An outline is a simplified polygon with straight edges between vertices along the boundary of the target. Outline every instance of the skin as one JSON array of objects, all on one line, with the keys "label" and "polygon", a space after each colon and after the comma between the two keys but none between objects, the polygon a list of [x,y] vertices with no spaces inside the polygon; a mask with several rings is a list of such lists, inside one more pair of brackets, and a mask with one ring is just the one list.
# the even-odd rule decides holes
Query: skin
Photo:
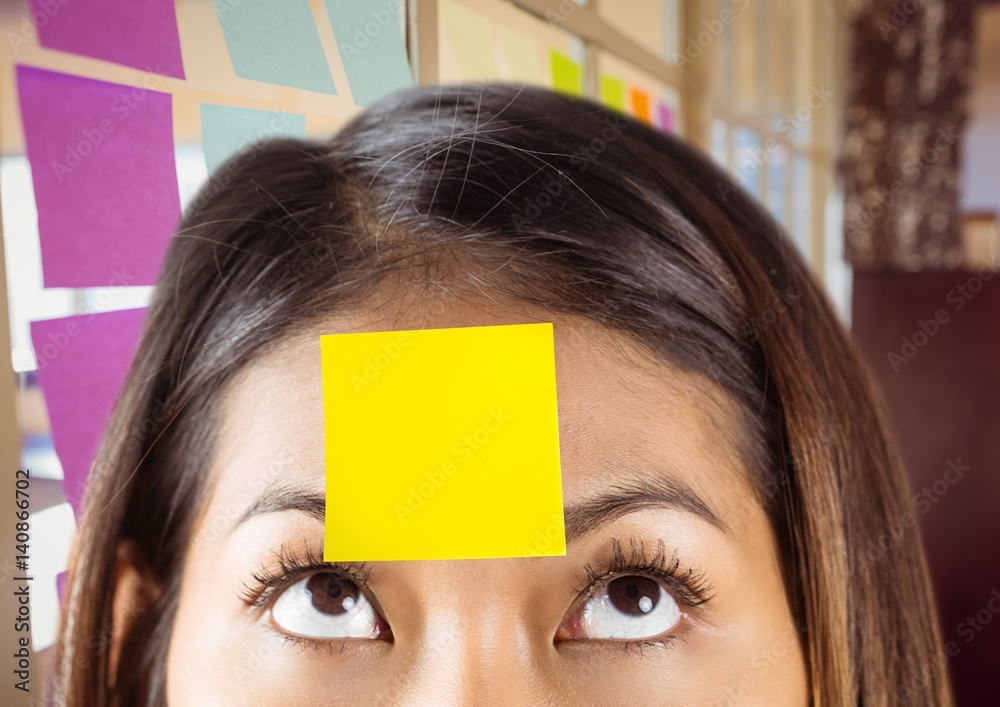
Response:
[{"label": "skin", "polygon": [[[198,520],[184,572],[178,611],[167,661],[167,692],[171,705],[482,704],[560,704],[807,705],[808,687],[805,665],[786,595],[775,537],[768,519],[754,499],[736,443],[740,426],[734,407],[712,385],[653,360],[633,344],[593,324],[487,298],[423,297],[369,308],[379,315],[336,317],[282,344],[241,373],[222,404],[218,445],[209,474],[214,488]],[[281,638],[265,609],[249,609],[238,596],[262,565],[278,570],[274,554],[283,545],[294,550],[321,547],[323,522],[294,509],[237,520],[273,481],[291,481],[324,493],[319,333],[554,322],[563,494],[566,509],[608,490],[613,482],[641,474],[687,485],[724,524],[725,530],[689,510],[668,505],[646,506],[593,528],[569,544],[566,556],[488,560],[373,562],[367,585],[391,631],[391,640],[351,638],[306,645]],[[614,537],[628,550],[630,537],[679,558],[681,571],[693,567],[710,587],[711,599],[695,609],[679,604],[684,616],[660,645],[633,645],[581,636],[573,621],[585,599],[576,590],[587,586],[587,563],[600,573],[609,566]],[[126,565],[115,599],[123,617],[140,584]]]}]

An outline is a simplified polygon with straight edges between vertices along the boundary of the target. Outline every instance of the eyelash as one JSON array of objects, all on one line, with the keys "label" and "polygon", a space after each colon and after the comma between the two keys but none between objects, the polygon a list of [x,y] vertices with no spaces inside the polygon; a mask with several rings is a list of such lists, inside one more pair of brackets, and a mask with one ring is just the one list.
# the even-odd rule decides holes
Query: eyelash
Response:
[{"label": "eyelash", "polygon": [[[573,588],[582,601],[592,597],[610,582],[619,577],[637,575],[661,581],[671,590],[671,594],[684,606],[690,610],[696,610],[713,599],[712,589],[704,574],[690,567],[682,571],[679,559],[676,554],[667,559],[664,542],[658,539],[655,553],[649,554],[644,543],[633,536],[629,538],[629,553],[627,557],[618,538],[612,538],[612,557],[606,569],[598,571],[590,564],[585,565],[586,583],[582,589]],[[259,609],[269,604],[274,597],[309,573],[321,570],[333,573],[355,582],[362,591],[367,593],[367,583],[371,570],[370,563],[332,563],[323,561],[321,553],[308,546],[300,554],[282,544],[276,553],[279,569],[275,570],[265,565],[251,575],[257,586],[249,586],[245,583],[239,599],[248,607]],[[626,652],[638,648],[640,655],[645,647],[665,647],[682,637],[676,634],[664,637],[611,642],[620,644]],[[281,633],[285,639],[295,643],[330,649],[336,641],[293,636]],[[377,608],[377,603],[369,596]]]},{"label": "eyelash", "polygon": [[272,598],[284,589],[298,581],[306,574],[320,570],[332,573],[354,582],[364,591],[371,569],[369,563],[332,563],[323,561],[321,551],[317,553],[310,545],[301,554],[289,549],[283,543],[275,554],[278,560],[279,569],[273,570],[265,565],[251,575],[257,586],[249,586],[245,583],[240,598],[247,607],[259,608],[268,604]]},{"label": "eyelash", "polygon": [[[615,578],[638,575],[661,581],[670,590],[670,594],[689,610],[694,611],[707,604],[714,597],[713,590],[704,573],[690,567],[682,571],[680,561],[676,553],[668,559],[663,541],[658,539],[655,552],[651,555],[642,541],[633,536],[629,540],[629,552],[627,556],[623,550],[621,541],[612,537],[612,556],[607,568],[599,572],[590,564],[585,565],[587,579],[583,589],[574,589],[583,601],[591,598]],[[620,645],[627,652],[637,648],[641,654],[644,647],[663,648],[684,637],[678,633],[663,637],[654,638],[608,641]],[[570,616],[580,609],[578,601]]]}]

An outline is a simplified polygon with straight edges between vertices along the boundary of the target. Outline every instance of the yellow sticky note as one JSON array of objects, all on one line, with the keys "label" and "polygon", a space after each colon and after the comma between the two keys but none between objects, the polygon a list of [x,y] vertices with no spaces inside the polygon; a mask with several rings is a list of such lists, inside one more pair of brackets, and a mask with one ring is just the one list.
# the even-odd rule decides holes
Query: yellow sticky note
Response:
[{"label": "yellow sticky note", "polygon": [[544,84],[540,44],[536,39],[522,32],[498,24],[495,28],[497,41],[502,50],[501,56],[504,63],[500,75],[502,79],[521,81],[538,84]]},{"label": "yellow sticky note", "polygon": [[454,53],[454,60],[458,64],[462,79],[471,81],[492,80],[499,77],[493,51],[493,23],[490,18],[451,0],[441,0],[438,5],[439,27],[443,29],[441,36],[442,40],[446,38]]},{"label": "yellow sticky note", "polygon": [[622,80],[609,75],[601,75],[600,80],[600,97],[602,102],[611,107],[621,112],[625,111],[624,83]]},{"label": "yellow sticky note", "polygon": [[553,90],[560,92],[579,96],[583,96],[583,79],[582,66],[555,50],[550,50],[550,62],[552,74]]},{"label": "yellow sticky note", "polygon": [[326,466],[326,513],[324,555],[326,561],[466,559],[565,555],[553,331],[551,323],[513,325],[322,335],[321,347]]}]

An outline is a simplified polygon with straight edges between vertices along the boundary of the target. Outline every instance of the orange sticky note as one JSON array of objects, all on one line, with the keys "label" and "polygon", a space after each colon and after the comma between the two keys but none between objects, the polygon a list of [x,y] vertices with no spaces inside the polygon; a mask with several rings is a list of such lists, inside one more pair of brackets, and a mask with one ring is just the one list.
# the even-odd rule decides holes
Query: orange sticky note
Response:
[{"label": "orange sticky note", "polygon": [[651,103],[650,97],[648,93],[636,87],[630,87],[630,97],[634,115],[647,124],[652,124]]},{"label": "orange sticky note", "polygon": [[466,559],[563,555],[565,551],[553,332],[552,323],[322,335],[321,344],[326,472],[325,561]]}]

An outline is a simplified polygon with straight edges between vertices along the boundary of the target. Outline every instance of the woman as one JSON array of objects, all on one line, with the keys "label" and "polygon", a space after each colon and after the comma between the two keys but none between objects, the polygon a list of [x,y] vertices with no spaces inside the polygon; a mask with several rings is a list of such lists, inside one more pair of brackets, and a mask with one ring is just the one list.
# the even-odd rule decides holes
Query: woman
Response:
[{"label": "woman", "polygon": [[[950,696],[920,544],[906,484],[866,374],[837,318],[785,236],[755,202],[685,143],[590,102],[527,86],[463,84],[401,91],[360,114],[329,143],[283,140],[259,144],[222,166],[188,210],[168,254],[137,355],[95,463],[72,569],[60,646],[59,703],[77,705],[411,703],[948,705]],[[319,334],[539,322],[553,322],[568,551],[564,557],[336,565],[322,562],[323,474]],[[881,540],[889,542],[885,553],[862,552]]]}]

